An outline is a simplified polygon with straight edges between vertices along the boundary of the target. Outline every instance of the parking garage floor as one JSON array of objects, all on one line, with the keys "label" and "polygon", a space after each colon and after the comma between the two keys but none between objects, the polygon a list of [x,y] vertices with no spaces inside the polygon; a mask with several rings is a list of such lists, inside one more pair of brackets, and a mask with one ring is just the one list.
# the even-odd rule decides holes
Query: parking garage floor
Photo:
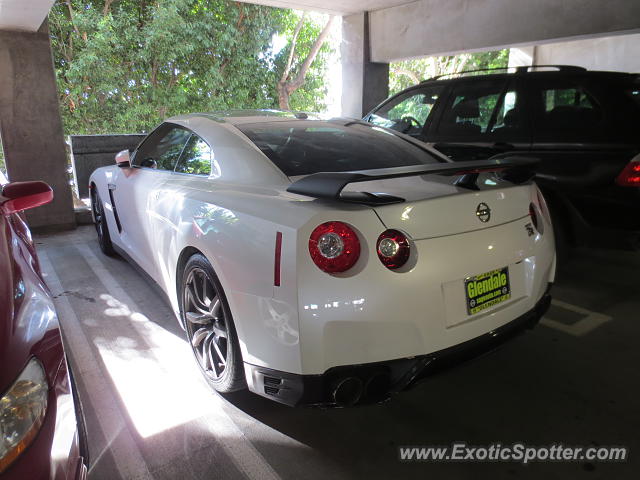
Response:
[{"label": "parking garage floor", "polygon": [[[120,258],[107,258],[100,252],[91,225],[67,233],[36,237],[44,273],[55,299],[86,417],[91,461],[89,479],[197,478],[302,479],[381,478],[522,479],[611,479],[636,478],[639,470],[640,392],[640,313],[640,253],[589,251],[576,252],[564,276],[554,288],[554,303],[540,326],[490,354],[433,377],[382,405],[330,410],[289,408],[244,391],[223,397],[210,392],[199,373],[177,321],[158,293],[133,267]],[[472,445],[523,443],[536,446],[556,444],[593,446],[620,445],[630,448],[629,462],[621,463],[467,463],[399,462],[398,447],[448,445],[457,440]]]}]

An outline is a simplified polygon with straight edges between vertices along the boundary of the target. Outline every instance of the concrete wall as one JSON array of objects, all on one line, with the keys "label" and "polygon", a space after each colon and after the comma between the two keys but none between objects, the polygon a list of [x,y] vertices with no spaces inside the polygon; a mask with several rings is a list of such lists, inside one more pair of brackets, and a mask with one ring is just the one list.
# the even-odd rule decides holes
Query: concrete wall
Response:
[{"label": "concrete wall", "polygon": [[79,198],[89,198],[88,183],[89,177],[94,170],[103,166],[113,165],[115,156],[119,152],[126,149],[133,150],[142,140],[146,136],[143,134],[132,134],[128,135],[75,135],[69,136],[68,143],[70,145],[74,180],[77,194]]},{"label": "concrete wall", "polygon": [[514,48],[510,49],[509,62],[510,67],[529,65],[577,65],[593,70],[617,71],[626,72],[640,72],[640,34],[633,34],[556,43],[550,44]]},{"label": "concrete wall", "polygon": [[388,96],[389,91],[388,87],[389,67],[388,63],[378,63],[370,61],[370,37],[369,18],[367,12],[343,17],[342,26],[341,60],[342,66],[342,115],[347,117],[360,118]]},{"label": "concrete wall", "polygon": [[583,40],[551,44],[540,45],[535,48],[535,63],[540,64],[565,64],[578,65],[590,69],[630,72],[640,72],[640,34],[635,34]]},{"label": "concrete wall", "polygon": [[62,124],[59,111],[58,96],[50,47],[48,30],[46,24],[36,33],[0,31],[0,129],[8,175],[12,181],[43,180],[53,188],[55,198],[51,204],[27,211],[27,220],[32,228],[73,228],[75,224],[72,197],[67,170],[67,159],[65,149]]},{"label": "concrete wall", "polygon": [[387,62],[421,56],[428,56],[503,48],[520,45],[540,44],[579,37],[610,35],[621,32],[640,32],[640,1],[636,0],[429,0],[420,0],[409,4],[374,11],[370,13],[371,27],[371,60],[375,62]]}]

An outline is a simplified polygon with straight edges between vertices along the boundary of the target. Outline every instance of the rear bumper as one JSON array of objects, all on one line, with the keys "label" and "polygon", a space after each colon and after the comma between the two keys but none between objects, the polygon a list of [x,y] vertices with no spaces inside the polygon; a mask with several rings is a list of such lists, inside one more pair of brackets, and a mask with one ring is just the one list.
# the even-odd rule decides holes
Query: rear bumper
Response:
[{"label": "rear bumper", "polygon": [[[528,329],[533,328],[549,308],[551,300],[550,283],[545,293],[532,309],[514,320],[483,335],[446,349],[424,355],[382,362],[334,367],[319,375],[301,375],[284,372],[245,363],[245,372],[249,390],[257,394],[290,406],[346,406],[350,404],[379,402],[388,398],[390,394],[404,390],[420,379],[442,369],[476,357],[482,354],[493,350],[508,340]],[[352,402],[336,402],[333,391],[342,386],[348,378],[350,382],[346,389],[359,398]]]}]

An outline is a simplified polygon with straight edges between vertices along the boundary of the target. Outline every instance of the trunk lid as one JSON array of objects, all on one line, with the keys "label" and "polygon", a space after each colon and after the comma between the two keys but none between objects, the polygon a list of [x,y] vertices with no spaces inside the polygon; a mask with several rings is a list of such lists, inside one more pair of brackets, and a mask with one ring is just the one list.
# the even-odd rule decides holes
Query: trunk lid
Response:
[{"label": "trunk lid", "polygon": [[452,184],[451,177],[429,176],[431,177],[411,177],[364,182],[347,186],[344,191],[382,192],[404,198],[406,202],[387,205],[373,206],[374,210],[387,228],[397,229],[407,233],[415,240],[452,235],[480,230],[504,224],[528,216],[532,193],[530,185],[515,186],[507,182],[502,183],[503,187],[496,185],[496,181],[489,179],[479,183],[481,190],[471,190],[458,187]]}]

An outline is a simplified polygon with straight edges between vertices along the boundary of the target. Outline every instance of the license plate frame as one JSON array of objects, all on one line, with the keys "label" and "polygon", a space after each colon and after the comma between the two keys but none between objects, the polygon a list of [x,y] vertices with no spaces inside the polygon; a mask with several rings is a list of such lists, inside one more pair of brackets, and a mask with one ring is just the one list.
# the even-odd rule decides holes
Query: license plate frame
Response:
[{"label": "license plate frame", "polygon": [[466,307],[469,316],[475,315],[496,305],[503,303],[511,298],[511,291],[509,273],[509,266],[501,267],[481,274],[466,278],[464,284]]}]

